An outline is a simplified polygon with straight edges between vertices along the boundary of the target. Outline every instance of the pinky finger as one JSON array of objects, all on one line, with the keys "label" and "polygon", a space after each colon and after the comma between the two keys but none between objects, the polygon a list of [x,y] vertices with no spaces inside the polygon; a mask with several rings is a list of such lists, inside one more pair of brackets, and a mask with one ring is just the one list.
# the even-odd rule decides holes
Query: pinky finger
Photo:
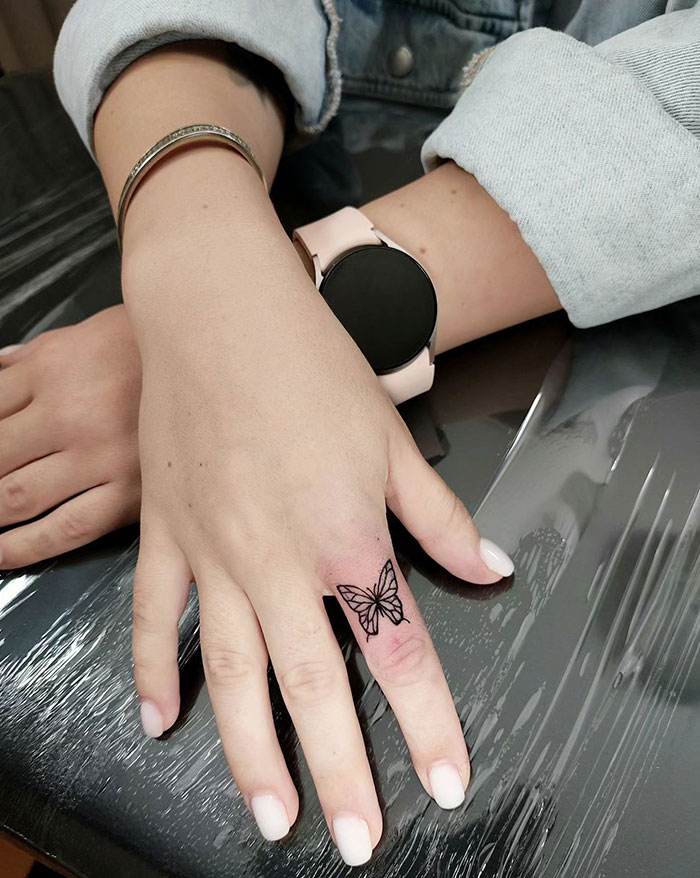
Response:
[{"label": "pinky finger", "polygon": [[139,507],[139,492],[135,488],[132,492],[115,484],[105,484],[91,489],[69,500],[47,515],[36,521],[10,530],[0,535],[0,569],[12,569],[26,566],[78,548],[138,519]]}]

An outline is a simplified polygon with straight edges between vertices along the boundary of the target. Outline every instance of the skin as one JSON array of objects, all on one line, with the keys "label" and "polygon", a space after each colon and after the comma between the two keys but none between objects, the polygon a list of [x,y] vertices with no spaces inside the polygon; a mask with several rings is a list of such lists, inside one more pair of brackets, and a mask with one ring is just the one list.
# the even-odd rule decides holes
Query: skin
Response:
[{"label": "skin", "polygon": [[[137,420],[141,378],[138,350],[123,306],[105,310],[76,326],[48,332],[10,353],[0,355],[0,528],[18,524],[0,537],[0,568],[19,568],[81,546],[137,519],[141,492],[137,436]],[[54,510],[40,520],[23,524],[48,510]]]},{"label": "skin", "polygon": [[[368,640],[354,611],[341,600],[357,640],[401,725],[419,778],[430,795],[430,768],[451,764],[466,788],[470,766],[461,727],[431,639],[394,557],[385,517],[388,505],[434,559],[460,579],[487,584],[500,578],[482,560],[478,532],[461,502],[424,460],[364,358],[316,291],[297,252],[284,233],[257,176],[245,160],[226,148],[202,144],[175,152],[150,172],[132,200],[125,229],[122,270],[124,298],[143,370],[138,434],[142,474],[141,547],[134,587],[134,658],[137,689],[157,732],[170,727],[178,715],[177,625],[192,577],[199,588],[203,663],[224,748],[233,774],[247,802],[259,795],[274,795],[282,802],[291,826],[298,814],[298,798],[276,739],[265,675],[270,659],[302,745],[332,835],[338,816],[355,815],[366,821],[373,847],[381,837],[382,818],[342,658],[321,600],[344,582],[371,589],[387,559],[394,562],[406,625],[381,620],[378,634]],[[508,217],[470,175],[450,164],[366,207],[367,215],[391,237],[422,260],[434,278],[440,301],[439,350],[560,307],[545,274]],[[168,46],[132,64],[110,89],[96,117],[96,153],[113,207],[129,170],[141,154],[170,129],[206,120],[236,130],[251,146],[271,181],[284,141],[284,114],[278,101],[249,83],[217,43]],[[6,555],[9,534],[0,537],[0,552]]]},{"label": "skin", "polygon": [[[24,567],[84,546],[117,528],[139,521],[141,494],[137,428],[141,383],[141,366],[138,350],[124,305],[112,307],[76,325],[42,334],[34,341],[0,356],[0,471],[0,527],[8,529],[0,537],[0,570]],[[467,357],[458,376],[452,370],[453,380],[441,380],[431,394],[431,405],[439,423],[517,409],[529,404],[540,386],[546,369],[565,338],[565,324],[553,323],[535,351],[519,345],[514,353],[518,358],[517,381],[513,381],[512,369],[504,373],[500,357]],[[62,432],[61,466],[39,467],[33,465],[51,456],[51,462],[60,460],[52,450],[30,462],[26,457],[26,435],[53,437]],[[71,502],[78,492],[104,485],[115,487],[107,493],[89,494],[90,508],[75,521]],[[24,523],[56,507],[62,514],[50,514],[26,527]],[[460,392],[464,382],[473,389],[467,397]],[[15,419],[22,412],[31,417]]]}]

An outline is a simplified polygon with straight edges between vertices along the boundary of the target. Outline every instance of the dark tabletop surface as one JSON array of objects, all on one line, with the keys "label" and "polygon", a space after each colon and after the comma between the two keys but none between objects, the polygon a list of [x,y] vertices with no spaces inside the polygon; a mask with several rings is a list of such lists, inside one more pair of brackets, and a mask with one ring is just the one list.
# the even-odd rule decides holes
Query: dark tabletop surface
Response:
[{"label": "dark tabletop surface", "polygon": [[[517,568],[512,583],[482,588],[458,582],[433,564],[399,526],[393,528],[397,553],[443,660],[472,754],[473,776],[465,808],[444,813],[428,798],[415,778],[400,731],[335,606],[328,606],[347,659],[358,710],[385,812],[385,833],[371,864],[354,871],[343,865],[331,844],[293,729],[271,680],[279,734],[302,798],[299,821],[286,841],[270,845],[260,838],[227,771],[201,670],[194,597],[182,622],[183,715],[176,729],[159,741],[142,737],[131,676],[129,632],[131,585],[137,550],[137,528],[127,529],[59,560],[0,576],[0,827],[70,873],[88,878],[263,876],[434,876],[438,878],[689,878],[700,874],[698,827],[700,784],[700,301],[690,301],[588,332],[572,330],[560,316],[526,325],[440,358],[434,390],[402,409],[424,453],[475,513],[481,531],[512,553]],[[46,76],[0,78],[0,345],[24,340],[48,328],[69,324],[119,300],[119,264],[111,218],[97,172],[58,106]],[[275,196],[287,225],[375,196],[419,174],[418,145],[436,118],[390,108],[380,119],[370,104],[346,101],[340,118],[319,142],[285,159]]]}]

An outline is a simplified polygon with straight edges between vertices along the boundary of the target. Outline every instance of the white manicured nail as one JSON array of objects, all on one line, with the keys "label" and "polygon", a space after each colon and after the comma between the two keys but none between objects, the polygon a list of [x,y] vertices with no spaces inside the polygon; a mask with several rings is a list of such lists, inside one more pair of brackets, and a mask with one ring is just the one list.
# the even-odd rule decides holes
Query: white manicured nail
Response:
[{"label": "white manicured nail", "polygon": [[142,726],[146,735],[153,738],[158,738],[163,734],[164,730],[162,716],[157,706],[151,700],[142,700],[140,709]]},{"label": "white manicured nail", "polygon": [[9,355],[22,348],[24,346],[21,344],[15,344],[17,345],[12,345],[4,347],[5,348],[0,349],[0,356],[5,356]]},{"label": "white manicured nail", "polygon": [[433,797],[438,805],[444,809],[453,809],[458,807],[464,802],[465,794],[463,783],[458,771],[454,765],[447,763],[442,763],[432,767],[429,771],[428,776]]},{"label": "white manicured nail", "polygon": [[290,826],[285,806],[279,798],[272,794],[259,794],[252,797],[250,801],[253,814],[262,836],[269,841],[275,841],[284,837],[288,834]]},{"label": "white manicured nail", "polygon": [[480,541],[480,554],[485,564],[495,573],[503,577],[508,577],[514,572],[514,564],[510,557],[499,547],[495,543],[483,537]]},{"label": "white manicured nail", "polygon": [[345,863],[351,866],[361,865],[369,860],[372,854],[372,847],[369,829],[367,822],[359,817],[351,815],[344,815],[333,818],[333,830],[338,850]]}]

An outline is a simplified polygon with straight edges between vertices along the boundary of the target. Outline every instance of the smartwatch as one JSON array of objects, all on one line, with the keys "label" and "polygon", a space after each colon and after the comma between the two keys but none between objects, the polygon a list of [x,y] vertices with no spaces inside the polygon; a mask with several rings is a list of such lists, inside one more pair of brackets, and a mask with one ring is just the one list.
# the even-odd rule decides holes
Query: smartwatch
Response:
[{"label": "smartwatch", "polygon": [[294,230],[294,239],[302,245],[313,262],[317,289],[356,343],[374,370],[385,390],[396,405],[429,390],[434,378],[434,344],[437,321],[437,299],[433,283],[422,265],[411,255],[379,231],[361,211],[351,207],[345,207],[329,216]]}]

